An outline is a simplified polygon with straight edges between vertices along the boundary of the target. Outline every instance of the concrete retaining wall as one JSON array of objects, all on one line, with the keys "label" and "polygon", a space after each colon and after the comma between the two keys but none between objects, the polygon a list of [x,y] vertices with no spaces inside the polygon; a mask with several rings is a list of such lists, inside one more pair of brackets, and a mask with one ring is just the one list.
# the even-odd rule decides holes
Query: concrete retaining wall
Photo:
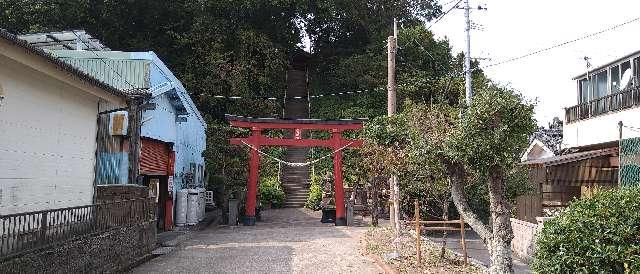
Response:
[{"label": "concrete retaining wall", "polygon": [[524,262],[528,263],[532,261],[535,248],[535,237],[538,230],[538,225],[536,224],[512,218],[511,217],[511,223],[513,231],[514,237],[511,243],[511,247],[514,255]]},{"label": "concrete retaining wall", "polygon": [[[156,220],[148,220],[135,224],[114,228],[106,231],[78,236],[68,241],[53,244],[16,256],[0,259],[0,273],[109,273],[122,272],[139,261],[151,255],[151,251],[155,248],[156,234]],[[148,188],[130,185],[121,185],[117,186],[98,186],[96,201],[102,203],[114,201],[148,197]],[[151,202],[149,206],[155,207],[155,203]],[[117,211],[110,214],[118,214]]]}]

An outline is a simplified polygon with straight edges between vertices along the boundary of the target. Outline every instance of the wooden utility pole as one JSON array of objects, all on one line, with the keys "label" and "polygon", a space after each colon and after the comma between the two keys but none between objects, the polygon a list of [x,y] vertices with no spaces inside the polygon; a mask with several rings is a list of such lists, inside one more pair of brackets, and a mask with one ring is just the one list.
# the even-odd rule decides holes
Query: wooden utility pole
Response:
[{"label": "wooden utility pole", "polygon": [[137,180],[139,175],[140,156],[141,150],[141,139],[140,141],[141,131],[140,127],[141,125],[141,112],[140,105],[142,104],[142,100],[136,98],[129,101],[128,111],[129,119],[129,126],[128,130],[129,138],[129,176],[128,184],[138,184]]},{"label": "wooden utility pole", "polygon": [[[388,37],[388,104],[387,108],[389,117],[395,115],[396,109],[396,76],[395,61],[397,44],[397,22],[394,17],[394,35]],[[397,176],[392,175],[389,181],[390,203],[389,202],[390,220],[392,225],[395,229],[396,235],[398,236],[400,228],[399,219],[399,190]]]}]

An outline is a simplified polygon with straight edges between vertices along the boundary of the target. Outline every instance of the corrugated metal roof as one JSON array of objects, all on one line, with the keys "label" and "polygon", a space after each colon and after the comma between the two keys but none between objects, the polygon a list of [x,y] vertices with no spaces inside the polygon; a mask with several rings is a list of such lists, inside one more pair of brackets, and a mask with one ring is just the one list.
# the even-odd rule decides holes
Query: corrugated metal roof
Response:
[{"label": "corrugated metal roof", "polygon": [[133,95],[148,96],[149,94],[145,91],[138,90],[128,91],[120,90],[94,77],[88,73],[73,66],[61,60],[39,48],[32,46],[27,42],[8,32],[6,30],[0,29],[0,38],[5,40],[11,43],[43,58],[63,70],[73,74],[82,80],[87,82],[117,96],[127,98]]},{"label": "corrugated metal roof", "polygon": [[60,59],[75,67],[88,73],[100,80],[114,87],[122,90],[135,89],[150,89],[149,72],[149,67],[150,61],[144,60],[101,59],[95,58],[76,58],[60,57]]}]

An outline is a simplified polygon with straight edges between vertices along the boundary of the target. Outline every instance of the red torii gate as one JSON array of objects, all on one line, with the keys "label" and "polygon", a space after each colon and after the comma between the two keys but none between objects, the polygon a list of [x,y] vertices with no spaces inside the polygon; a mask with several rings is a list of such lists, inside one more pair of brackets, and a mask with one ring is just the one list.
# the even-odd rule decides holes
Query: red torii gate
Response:
[{"label": "red torii gate", "polygon": [[[328,147],[336,151],[333,155],[336,215],[335,226],[343,226],[347,224],[344,200],[344,193],[342,171],[342,153],[341,148],[356,147],[362,146],[363,140],[342,139],[342,132],[346,130],[358,130],[363,128],[363,120],[329,120],[305,119],[248,118],[230,115],[226,115],[226,119],[235,127],[250,128],[252,133],[248,138],[232,138],[229,143],[239,145],[246,144],[254,148],[250,151],[249,174],[247,188],[247,197],[245,211],[244,225],[254,225],[257,189],[259,174],[260,153],[256,150],[263,146],[286,146],[309,147]],[[261,135],[264,129],[284,129],[293,130],[293,138],[272,138]],[[333,136],[329,139],[302,139],[302,130],[321,130],[330,131]]]}]

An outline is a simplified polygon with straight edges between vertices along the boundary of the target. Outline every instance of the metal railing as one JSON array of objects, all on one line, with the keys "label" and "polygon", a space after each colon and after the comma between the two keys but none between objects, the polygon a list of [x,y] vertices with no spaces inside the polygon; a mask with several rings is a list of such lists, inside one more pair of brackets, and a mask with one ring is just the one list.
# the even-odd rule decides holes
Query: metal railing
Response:
[{"label": "metal railing", "polygon": [[565,117],[567,123],[583,120],[602,115],[611,112],[622,110],[640,105],[640,86],[635,86],[609,95],[570,107],[565,109]]},{"label": "metal railing", "polygon": [[114,228],[130,226],[155,220],[155,207],[150,199],[142,198],[89,205],[6,215],[0,215],[0,259],[47,246],[53,244],[70,240],[77,236],[106,231]]}]

